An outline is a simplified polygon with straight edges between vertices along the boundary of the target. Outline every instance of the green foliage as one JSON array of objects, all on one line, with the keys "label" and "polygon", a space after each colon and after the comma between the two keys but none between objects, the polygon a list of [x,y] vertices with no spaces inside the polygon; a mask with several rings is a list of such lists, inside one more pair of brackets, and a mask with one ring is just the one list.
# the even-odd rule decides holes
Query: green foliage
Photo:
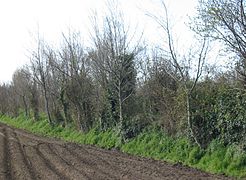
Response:
[{"label": "green foliage", "polygon": [[137,115],[131,118],[125,118],[122,129],[123,129],[122,136],[123,134],[124,139],[128,139],[126,140],[133,138],[137,136],[142,132],[144,128],[146,128],[149,124],[148,122],[139,116]]},{"label": "green foliage", "polygon": [[176,139],[168,136],[160,131],[154,130],[149,130],[151,131],[146,131],[142,133],[137,137],[122,146],[122,150],[125,152],[129,152],[135,154],[143,156],[150,157],[157,159],[162,159],[167,160],[173,162],[184,162],[189,156],[189,152],[191,147],[187,140],[185,139]]},{"label": "green foliage", "polygon": [[216,83],[215,83],[210,80],[205,80],[207,81],[202,82],[197,86],[196,90],[192,95],[192,103],[191,107],[192,115],[192,125],[197,139],[202,146],[206,148],[210,142],[218,137],[218,130],[216,126],[217,124],[217,114],[215,108],[217,102],[217,98],[219,93],[219,88]]},{"label": "green foliage", "polygon": [[187,160],[186,159],[187,164],[192,165],[198,164],[199,160],[200,161],[204,154],[204,150],[200,149],[198,146],[194,146],[189,153],[189,156]]},{"label": "green foliage", "polygon": [[214,173],[224,173],[227,175],[242,177],[245,177],[246,175],[245,152],[240,151],[240,150],[237,146],[233,145],[225,147],[224,145],[217,140],[216,140],[211,143],[206,151],[206,152],[197,165],[197,167],[203,169],[203,170],[207,170]]},{"label": "green foliage", "polygon": [[219,131],[220,135],[220,139],[226,144],[239,143],[244,143],[245,147],[246,147],[245,141],[244,137],[246,136],[246,108],[245,110],[246,102],[246,95],[244,91],[243,90],[231,89],[226,89],[221,92],[220,91],[220,96],[218,98],[216,106],[217,115],[218,119],[217,127]]},{"label": "green foliage", "polygon": [[202,82],[198,87],[196,91],[193,95],[192,109],[193,117],[192,121],[193,127],[196,133],[197,138],[205,148],[213,139],[219,138],[225,145],[235,143],[240,144],[244,150],[246,147],[245,137],[246,135],[246,108],[245,110],[246,102],[246,95],[244,90],[233,88],[228,85],[223,85],[212,82],[206,81],[208,82]]},{"label": "green foliage", "polygon": [[203,150],[197,146],[190,144],[188,140],[184,138],[173,138],[161,132],[156,130],[146,131],[141,134],[127,143],[121,146],[121,151],[141,156],[164,160],[170,162],[176,163],[180,163],[201,169],[207,171],[215,173],[225,174],[229,176],[246,177],[246,163],[245,159],[246,155],[245,152],[239,151],[238,146],[225,146],[217,140],[212,142],[207,149]]}]

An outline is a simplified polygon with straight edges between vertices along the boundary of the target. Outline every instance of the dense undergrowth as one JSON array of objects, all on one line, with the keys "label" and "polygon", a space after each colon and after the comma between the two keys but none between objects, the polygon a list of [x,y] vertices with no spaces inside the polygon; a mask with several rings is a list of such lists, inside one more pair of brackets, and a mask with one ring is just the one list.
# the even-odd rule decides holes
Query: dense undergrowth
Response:
[{"label": "dense undergrowth", "polygon": [[239,177],[241,178],[246,177],[246,153],[241,150],[238,146],[233,146],[233,145],[226,147],[219,143],[219,141],[213,141],[206,150],[202,150],[197,146],[193,145],[185,138],[173,138],[166,135],[162,132],[152,128],[145,129],[141,134],[123,144],[120,143],[120,139],[117,134],[116,130],[113,129],[101,132],[96,127],[85,134],[78,132],[72,128],[65,128],[58,126],[51,127],[46,119],[36,122],[27,119],[23,116],[19,116],[18,118],[11,118],[7,116],[0,116],[0,121],[9,125],[19,128],[27,130],[31,132],[49,137],[54,137],[62,139],[66,141],[74,142],[84,144],[92,144],[109,149],[116,148],[122,151],[130,154],[162,160],[174,163],[178,163],[177,162],[209,172],[223,174],[230,176]]}]

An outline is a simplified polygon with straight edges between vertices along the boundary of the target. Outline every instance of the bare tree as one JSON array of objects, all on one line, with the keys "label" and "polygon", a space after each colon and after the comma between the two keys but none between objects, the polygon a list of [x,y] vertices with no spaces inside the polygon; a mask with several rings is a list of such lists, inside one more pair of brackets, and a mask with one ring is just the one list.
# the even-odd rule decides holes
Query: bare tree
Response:
[{"label": "bare tree", "polygon": [[10,104],[8,96],[9,94],[9,86],[6,84],[1,84],[0,87],[0,110],[1,114],[8,114],[9,111],[10,113],[9,106],[9,102]]},{"label": "bare tree", "polygon": [[[186,104],[187,120],[188,128],[192,137],[197,144],[197,145],[201,146],[196,137],[196,135],[192,126],[191,101],[191,96],[196,86],[198,81],[201,76],[205,61],[208,51],[208,41],[206,37],[202,39],[197,46],[197,49],[190,49],[187,51],[191,52],[187,55],[180,55],[174,43],[174,38],[172,34],[172,30],[170,24],[170,20],[168,14],[168,10],[163,0],[161,2],[164,12],[164,16],[157,16],[153,14],[147,14],[152,18],[160,25],[167,38],[167,50],[165,50],[164,55],[163,61],[168,61],[167,64],[171,64],[176,71],[170,71],[170,69],[164,69],[167,74],[179,84],[179,86],[183,88],[185,93],[186,99]],[[191,79],[192,77],[193,75],[193,79]]]},{"label": "bare tree", "polygon": [[[31,116],[30,111],[31,110],[32,110],[34,121],[38,121],[40,117],[39,113],[40,109],[39,103],[40,101],[40,89],[37,84],[29,66],[23,66],[18,72],[17,70],[17,75],[14,74],[13,80],[13,84],[15,88],[15,91],[20,91],[19,94],[24,95],[25,95],[25,100],[26,102],[24,102],[24,98],[23,96],[24,109],[26,108],[28,115]],[[16,90],[16,89],[20,88],[22,89]],[[20,79],[20,83],[19,81]]]},{"label": "bare tree", "polygon": [[32,71],[35,83],[35,84],[38,83],[42,88],[44,96],[45,102],[45,107],[48,118],[49,123],[53,126],[53,122],[51,117],[50,108],[50,103],[49,84],[49,78],[50,72],[49,59],[50,57],[48,53],[47,52],[47,46],[45,42],[38,37],[37,44],[37,49],[35,49],[32,53],[31,62],[31,66],[30,66]]},{"label": "bare tree", "polygon": [[25,114],[25,115],[28,119],[30,113],[29,112],[29,102],[28,104],[29,98],[28,100],[29,94],[29,78],[28,78],[26,73],[24,69],[18,69],[20,70],[16,70],[13,76],[12,81],[14,88],[15,92],[21,99],[23,103]]},{"label": "bare tree", "polygon": [[[150,58],[149,56],[147,60],[148,65],[146,72],[145,78],[147,78],[143,84],[143,89],[141,90],[143,94],[143,98],[147,100],[146,104],[150,105],[145,110],[148,116],[152,117],[152,120],[153,121],[158,121],[160,125],[164,128],[167,133],[172,135],[176,134],[179,125],[178,120],[182,119],[178,116],[183,113],[182,109],[178,109],[174,108],[177,104],[178,83],[169,75],[170,73],[174,76],[176,76],[175,72],[175,68],[170,64],[170,62],[163,59],[161,50],[156,48],[151,52]],[[153,119],[156,115],[156,114],[160,114],[160,117],[157,119]]]},{"label": "bare tree", "polygon": [[194,20],[194,29],[200,34],[204,36],[208,36],[216,40],[218,40],[226,45],[225,51],[228,55],[228,50],[229,51],[237,55],[236,70],[241,76],[243,82],[246,83],[246,15],[245,8],[246,2],[243,0],[199,0],[198,16]]},{"label": "bare tree", "polygon": [[94,31],[92,39],[95,47],[93,56],[91,56],[96,72],[100,74],[96,76],[101,76],[101,81],[100,83],[102,87],[112,87],[107,91],[110,95],[111,107],[114,115],[116,113],[119,119],[119,127],[121,134],[123,133],[124,117],[124,111],[123,106],[126,102],[132,95],[134,92],[136,80],[136,73],[134,60],[139,50],[139,44],[140,40],[136,40],[135,45],[131,46],[133,44],[134,34],[130,36],[130,28],[125,25],[123,15],[119,10],[116,3],[112,2],[108,4],[108,10],[109,14],[103,20],[103,28],[99,28],[98,19],[95,17],[93,24]]},{"label": "bare tree", "polygon": [[51,77],[50,81],[51,81],[50,85],[50,89],[52,97],[53,100],[52,100],[54,108],[53,113],[55,117],[56,120],[60,123],[64,123],[65,126],[69,125],[68,124],[71,120],[71,116],[69,113],[69,104],[67,94],[67,87],[69,78],[68,78],[67,74],[67,70],[68,70],[64,65],[64,61],[60,58],[60,54],[54,50],[50,48],[49,51],[49,57],[50,55],[49,61]]},{"label": "bare tree", "polygon": [[75,108],[77,113],[76,124],[78,130],[88,131],[91,126],[93,121],[92,108],[92,104],[93,86],[92,81],[90,77],[90,68],[88,64],[89,59],[88,59],[83,46],[81,42],[80,35],[79,33],[73,32],[66,36],[63,33],[63,44],[61,50],[57,53],[59,53],[59,57],[56,62],[53,62],[52,66],[57,70],[60,75],[60,87],[61,85],[60,94],[60,98],[63,108],[66,119],[69,119],[68,110],[68,106],[69,100],[73,104]]}]

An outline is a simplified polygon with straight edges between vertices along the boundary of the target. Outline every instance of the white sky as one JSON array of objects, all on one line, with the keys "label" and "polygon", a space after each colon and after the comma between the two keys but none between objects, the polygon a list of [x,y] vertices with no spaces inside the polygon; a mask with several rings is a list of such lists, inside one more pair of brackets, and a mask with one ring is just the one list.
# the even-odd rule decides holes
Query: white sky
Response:
[{"label": "white sky", "polygon": [[[90,24],[89,18],[92,14],[92,10],[96,9],[99,13],[105,11],[105,0],[0,0],[0,82],[6,82],[11,80],[13,72],[18,68],[26,64],[29,60],[27,56],[30,45],[33,39],[30,34],[35,32],[38,26],[40,32],[46,40],[53,42],[59,41],[62,32],[66,31],[70,27],[81,31],[86,37]],[[145,10],[155,13],[158,9],[158,4],[159,0],[119,0],[122,6],[123,11],[127,21],[133,26],[138,25],[140,30],[144,29],[146,39],[153,43],[155,43],[160,40],[160,35],[157,30],[158,28],[154,22],[150,18],[145,15]],[[184,33],[187,29],[183,22],[188,19],[186,15],[193,15],[197,1],[198,0],[166,0],[177,29],[177,37],[183,37],[188,38],[190,34],[188,33]]]}]

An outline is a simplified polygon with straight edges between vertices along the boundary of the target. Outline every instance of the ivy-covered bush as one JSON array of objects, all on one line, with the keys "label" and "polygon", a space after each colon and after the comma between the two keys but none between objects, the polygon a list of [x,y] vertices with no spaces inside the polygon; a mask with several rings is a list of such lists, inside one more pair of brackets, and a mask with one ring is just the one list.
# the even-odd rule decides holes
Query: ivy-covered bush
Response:
[{"label": "ivy-covered bush", "polygon": [[212,83],[205,83],[200,84],[193,96],[192,111],[192,124],[198,140],[200,141],[201,145],[205,147],[214,139],[220,139],[221,142],[226,145],[231,144],[237,144],[241,145],[243,149],[246,149],[246,91],[234,87],[226,86],[221,86],[220,84]]},{"label": "ivy-covered bush", "polygon": [[224,143],[225,144],[230,144],[235,143],[242,144],[246,145],[245,139],[246,133],[246,93],[244,90],[234,89],[229,89],[222,90],[219,94],[215,108],[217,115],[217,128],[219,131],[219,137]]}]

